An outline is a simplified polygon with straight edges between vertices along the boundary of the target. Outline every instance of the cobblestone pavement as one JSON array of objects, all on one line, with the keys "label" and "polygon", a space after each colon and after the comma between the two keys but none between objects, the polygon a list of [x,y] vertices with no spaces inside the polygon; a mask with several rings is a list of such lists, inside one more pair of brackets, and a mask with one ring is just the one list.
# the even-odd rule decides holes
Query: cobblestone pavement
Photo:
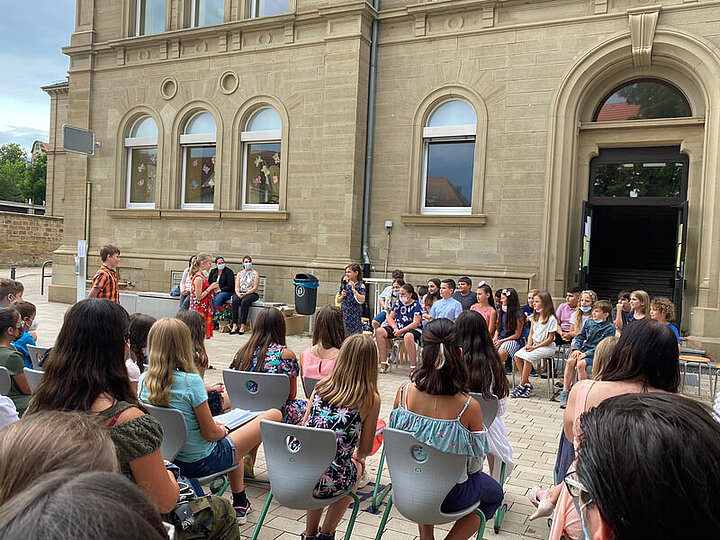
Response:
[{"label": "cobblestone pavement", "polygon": [[[546,538],[548,533],[547,520],[529,522],[528,518],[533,508],[525,496],[529,488],[538,483],[549,485],[553,479],[553,470],[562,417],[561,411],[556,403],[548,401],[546,383],[542,379],[532,378],[536,388],[530,399],[510,399],[504,418],[514,450],[515,469],[505,484],[505,499],[508,509],[499,534],[494,533],[489,522],[484,535],[484,539],[511,540],[522,538]],[[46,297],[40,296],[39,269],[18,269],[17,278],[26,285],[25,299],[38,305],[39,336],[38,341],[39,346],[49,346],[53,344],[62,322],[62,316],[69,306],[65,304],[47,303]],[[273,502],[259,538],[263,540],[276,539],[297,539],[304,530],[304,512],[285,508]],[[210,362],[215,369],[208,370],[206,377],[208,382],[221,381],[222,369],[227,367],[237,349],[248,340],[248,334],[241,336],[217,333],[207,344]],[[409,367],[405,365],[379,376],[379,388],[382,399],[381,417],[387,421],[397,389],[408,377]],[[359,539],[374,538],[381,517],[368,511],[373,484],[361,490],[361,509],[352,536]],[[418,538],[417,527],[405,519],[393,507],[384,538],[391,540],[410,540]],[[243,537],[251,537],[267,493],[267,486],[248,483],[247,492],[254,510],[248,515],[248,523],[240,528]],[[288,345],[297,355],[311,344],[309,335],[288,336]],[[258,478],[267,478],[263,452],[260,451],[255,468]],[[367,459],[368,466],[374,482],[380,456],[380,452]],[[382,485],[390,481],[385,468],[382,478]],[[0,270],[0,277],[9,276],[9,270]],[[338,528],[344,532],[345,519]],[[446,525],[437,529],[449,529]]]}]

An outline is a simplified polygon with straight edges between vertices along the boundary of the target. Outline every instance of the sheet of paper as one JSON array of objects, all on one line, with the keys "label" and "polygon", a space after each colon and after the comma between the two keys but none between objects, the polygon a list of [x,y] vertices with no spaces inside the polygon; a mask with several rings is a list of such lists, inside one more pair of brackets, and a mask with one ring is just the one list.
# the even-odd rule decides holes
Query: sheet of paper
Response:
[{"label": "sheet of paper", "polygon": [[231,431],[241,426],[250,421],[258,415],[259,415],[261,411],[253,411],[241,409],[233,409],[227,413],[213,417],[215,420],[227,426]]}]

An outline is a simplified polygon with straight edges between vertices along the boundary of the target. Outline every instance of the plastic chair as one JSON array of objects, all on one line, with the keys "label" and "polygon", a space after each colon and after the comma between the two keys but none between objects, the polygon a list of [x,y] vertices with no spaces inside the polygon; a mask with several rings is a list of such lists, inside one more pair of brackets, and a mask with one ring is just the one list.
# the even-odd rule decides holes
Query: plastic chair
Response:
[{"label": "plastic chair", "polygon": [[486,517],[478,508],[480,501],[461,511],[453,513],[445,513],[441,511],[442,502],[456,484],[459,477],[465,470],[467,462],[466,456],[440,452],[436,449],[421,443],[408,432],[386,427],[383,431],[388,467],[393,485],[393,494],[389,499],[376,536],[376,540],[382,537],[393,501],[401,515],[414,523],[438,525],[453,522],[474,511],[480,518],[481,523],[476,536],[477,540],[482,538],[486,523]]},{"label": "plastic chair", "polygon": [[497,397],[493,397],[489,399],[485,398],[481,393],[476,393],[472,392],[468,394],[480,404],[482,411],[483,423],[486,429],[493,423],[497,415],[499,405]]},{"label": "plastic chair", "polygon": [[11,389],[12,385],[12,380],[8,369],[4,366],[0,366],[0,395],[7,396]]},{"label": "plastic chair", "polygon": [[[354,505],[345,535],[346,540],[350,540],[360,504],[358,497],[351,490],[326,499],[318,499],[313,496],[313,490],[319,479],[329,467],[337,452],[336,436],[332,430],[290,425],[266,420],[262,420],[260,424],[271,489],[257,523],[252,539],[257,539],[271,502],[275,498],[279,504],[296,510],[310,510],[324,508],[348,495],[353,498]],[[293,437],[297,442],[290,444]]]},{"label": "plastic chair", "polygon": [[40,383],[44,375],[44,371],[32,369],[25,367],[24,369],[24,373],[31,390],[34,394],[35,389]]},{"label": "plastic chair", "polygon": [[[160,423],[163,429],[163,440],[161,446],[161,453],[163,458],[169,461],[173,461],[184,445],[187,437],[187,426],[184,417],[180,411],[175,409],[164,407],[160,407],[145,403],[142,405],[147,408],[148,412]],[[241,462],[227,469],[208,476],[195,478],[200,482],[211,482],[210,487],[211,493],[222,496],[226,490],[228,485],[227,473],[239,467]],[[217,487],[212,481],[219,478],[221,484]]]},{"label": "plastic chair", "polygon": [[226,368],[223,372],[224,385],[232,407],[254,411],[263,411],[275,408],[280,409],[286,402],[290,392],[290,379],[284,374],[272,374],[257,372],[238,371]]},{"label": "plastic chair", "polygon": [[308,377],[303,377],[303,381],[305,393],[307,398],[309,399],[313,392],[316,385],[320,380]]},{"label": "plastic chair", "polygon": [[27,347],[32,364],[34,369],[39,370],[44,370],[39,364],[39,359],[44,355],[48,348],[35,346],[29,344]]}]

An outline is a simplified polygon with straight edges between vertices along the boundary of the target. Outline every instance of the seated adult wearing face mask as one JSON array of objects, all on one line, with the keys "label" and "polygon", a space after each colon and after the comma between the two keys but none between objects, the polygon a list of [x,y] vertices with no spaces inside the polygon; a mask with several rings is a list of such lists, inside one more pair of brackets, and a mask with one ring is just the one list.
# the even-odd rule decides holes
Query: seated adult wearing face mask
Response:
[{"label": "seated adult wearing face mask", "polygon": [[393,306],[387,317],[387,324],[376,330],[376,336],[382,373],[388,372],[389,364],[387,360],[387,351],[391,339],[403,339],[412,370],[416,369],[416,352],[415,343],[419,341],[422,334],[422,308],[412,285],[404,283],[399,292],[399,299]]},{"label": "seated adult wearing face mask", "polygon": [[[253,268],[252,259],[248,254],[243,259],[243,270],[237,273],[235,280],[235,293],[232,299],[232,323],[230,334],[244,334],[249,313],[250,306],[260,298],[256,291],[259,286],[259,273]],[[238,318],[240,323],[240,326],[238,330]]]}]

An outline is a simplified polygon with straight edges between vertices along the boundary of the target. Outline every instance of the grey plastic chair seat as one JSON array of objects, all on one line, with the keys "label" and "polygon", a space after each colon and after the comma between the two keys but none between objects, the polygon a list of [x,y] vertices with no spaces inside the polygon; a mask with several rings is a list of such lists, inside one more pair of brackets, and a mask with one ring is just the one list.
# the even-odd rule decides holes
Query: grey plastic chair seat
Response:
[{"label": "grey plastic chair seat", "polygon": [[[320,478],[329,467],[337,452],[337,444],[335,433],[331,430],[285,424],[262,419],[260,423],[265,456],[272,494],[279,504],[293,509],[308,510],[326,507],[345,496],[350,490],[334,497],[321,499],[313,497],[313,490]],[[289,440],[290,436],[298,441],[291,446]]]},{"label": "grey plastic chair seat", "polygon": [[311,377],[303,377],[304,389],[305,389],[306,397],[309,399],[313,392],[316,385],[319,381],[319,379],[309,378]]},{"label": "grey plastic chair seat", "polygon": [[479,506],[480,501],[458,512],[444,513],[440,508],[445,498],[455,485],[467,466],[467,456],[445,453],[419,442],[411,433],[386,427],[383,432],[387,463],[393,487],[392,501],[403,516],[414,523],[438,525],[453,522],[474,511]]},{"label": "grey plastic chair seat", "polygon": [[27,346],[33,368],[33,369],[40,370],[44,370],[39,364],[39,359],[44,355],[48,348],[30,345]]},{"label": "grey plastic chair seat", "polygon": [[[163,440],[161,446],[161,453],[163,458],[169,461],[173,461],[184,445],[187,437],[187,426],[184,418],[181,412],[175,409],[155,406],[143,402],[143,405],[148,411],[161,425],[163,429]],[[200,477],[196,478],[198,481],[203,482],[211,480],[237,468],[240,462],[232,467],[205,477]]]},{"label": "grey plastic chair seat", "polygon": [[254,411],[263,411],[274,408],[279,409],[286,403],[290,392],[290,379],[284,374],[272,374],[256,372],[239,371],[226,368],[223,372],[223,380],[228,397],[233,408],[237,408]]},{"label": "grey plastic chair seat", "polygon": [[24,372],[25,376],[30,387],[31,392],[35,393],[34,392],[37,387],[40,383],[44,375],[44,371],[32,369],[25,367]]},{"label": "grey plastic chair seat", "polygon": [[11,376],[8,369],[4,366],[0,366],[0,395],[7,396],[11,389],[12,385],[12,381]]},{"label": "grey plastic chair seat", "polygon": [[493,396],[491,399],[487,399],[480,393],[472,393],[468,394],[479,403],[482,409],[483,423],[486,429],[493,423],[497,415],[499,405],[498,402],[498,398]]}]

